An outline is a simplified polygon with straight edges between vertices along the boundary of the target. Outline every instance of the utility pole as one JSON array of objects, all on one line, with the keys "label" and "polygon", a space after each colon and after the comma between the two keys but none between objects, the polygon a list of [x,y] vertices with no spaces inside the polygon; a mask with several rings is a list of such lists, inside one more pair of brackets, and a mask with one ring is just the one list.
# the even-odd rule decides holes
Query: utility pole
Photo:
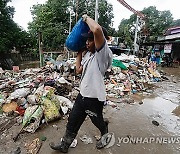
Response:
[{"label": "utility pole", "polygon": [[78,14],[78,9],[79,5],[78,7],[79,3],[79,0],[77,0],[76,3],[76,22],[77,24]]},{"label": "utility pole", "polygon": [[137,15],[136,24],[135,31],[134,44],[134,49],[133,54],[137,53],[135,52],[138,51],[137,42],[137,37],[138,29],[139,17]]},{"label": "utility pole", "polygon": [[95,11],[95,21],[98,22],[98,0],[96,0]]},{"label": "utility pole", "polygon": [[72,23],[71,15],[71,11],[70,9],[70,14],[69,27],[69,35],[71,31],[71,21]]},{"label": "utility pole", "polygon": [[[71,14],[71,10],[70,8],[69,15],[70,13],[69,19],[70,17],[69,22],[69,35],[71,31],[71,21],[72,23]],[[69,51],[68,49],[68,61],[70,57]]]},{"label": "utility pole", "polygon": [[43,52],[42,45],[43,47],[42,38],[42,32],[38,32],[38,36],[39,50],[40,63],[40,67],[44,66],[43,65]]}]

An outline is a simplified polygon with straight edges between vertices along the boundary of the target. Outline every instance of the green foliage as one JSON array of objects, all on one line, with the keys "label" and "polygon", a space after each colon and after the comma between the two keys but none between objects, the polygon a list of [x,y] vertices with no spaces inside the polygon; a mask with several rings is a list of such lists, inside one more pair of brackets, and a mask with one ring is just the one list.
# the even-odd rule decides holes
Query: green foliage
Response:
[{"label": "green foliage", "polygon": [[[98,11],[99,15],[98,18],[98,22],[99,24],[107,29],[109,35],[113,35],[116,34],[115,29],[111,27],[112,23],[112,19],[114,18],[114,14],[112,13],[113,11],[113,6],[106,1],[108,0],[102,0],[98,1],[98,7],[99,5]],[[79,19],[83,14],[87,13],[90,17],[95,18],[95,0],[79,0],[79,4],[78,17]],[[77,10],[75,9],[74,9],[75,11]]]},{"label": "green foliage", "polygon": [[39,32],[41,32],[43,37],[43,45],[46,50],[52,49],[50,50],[56,50],[58,49],[60,45],[64,44],[65,40],[66,37],[68,33],[69,23],[69,13],[68,8],[70,5],[70,1],[62,0],[61,1],[57,0],[50,0],[45,4],[37,5],[33,6],[32,11],[31,10],[33,17],[33,22],[31,23],[29,23],[29,30],[32,35],[37,38]]},{"label": "green foliage", "polygon": [[[145,21],[145,25],[139,32],[139,34],[146,34],[147,36],[146,41],[156,41],[158,36],[159,36],[163,35],[167,28],[171,27],[173,25],[171,24],[178,25],[179,21],[177,19],[177,22],[173,22],[173,18],[172,15],[169,10],[167,11],[158,11],[155,6],[151,6],[143,9],[142,12],[146,17]],[[121,38],[122,42],[125,42],[129,44],[132,44],[134,37],[135,28],[136,16],[134,13],[133,15],[131,15],[129,19],[123,19],[120,24],[119,27],[118,34]]]},{"label": "green foliage", "polygon": [[107,29],[109,35],[114,35],[115,31],[115,29],[110,26],[112,22],[112,20],[114,17],[113,13],[111,12],[113,12],[113,8],[111,4],[108,4],[106,0],[102,0],[101,2],[100,0],[99,9],[99,17],[98,21],[100,25],[101,25]]},{"label": "green foliage", "polygon": [[15,11],[13,7],[9,6],[7,6],[7,3],[11,1],[9,0],[0,0],[0,53],[7,54],[5,53],[10,53],[12,49],[17,48],[15,49],[21,52],[27,52],[29,48],[32,48],[33,42],[33,40],[29,34],[21,29],[13,20],[14,11]]},{"label": "green foliage", "polygon": [[8,0],[0,0],[0,38],[1,36],[0,43],[0,53],[4,52],[9,51],[10,48],[12,48],[13,36],[12,38],[13,33],[12,29],[16,26],[12,19],[14,12],[14,8],[7,6],[7,3],[10,1]]},{"label": "green foliage", "polygon": [[171,11],[159,11],[155,9],[157,8],[153,6],[149,6],[151,7],[146,8],[142,11],[146,16],[147,17],[146,20],[146,29],[148,29],[149,35],[149,36],[148,40],[151,41],[156,41],[157,37],[164,34],[165,30],[170,27],[171,23],[173,22],[173,18],[171,13],[169,12]]},{"label": "green foliage", "polygon": [[[43,43],[44,50],[57,50],[62,46],[63,46],[67,37],[69,31],[70,17],[70,10],[73,10],[76,14],[70,18],[72,18],[72,28],[81,17],[85,13],[94,18],[95,10],[95,1],[93,0],[75,0],[73,5],[73,1],[61,0],[62,1],[56,0],[50,0],[45,4],[37,5],[33,6],[31,12],[33,16],[33,22],[29,23],[29,27],[28,28],[31,34],[38,39],[38,33],[40,32],[42,33]],[[114,17],[112,11],[112,5],[108,4],[106,0],[102,0],[100,1],[99,2],[99,20],[100,25],[103,25],[108,31],[111,34],[115,33],[115,29],[114,29],[110,27],[112,18]]]},{"label": "green foliage", "polygon": [[180,19],[176,20],[175,19],[171,25],[173,27],[180,26]]},{"label": "green foliage", "polygon": [[130,30],[132,25],[130,23],[129,25],[129,20],[127,19],[122,19],[121,24],[120,22],[118,33],[120,35],[118,35],[120,38],[120,42],[123,42],[129,46],[132,47],[132,38],[131,40],[132,32]]}]

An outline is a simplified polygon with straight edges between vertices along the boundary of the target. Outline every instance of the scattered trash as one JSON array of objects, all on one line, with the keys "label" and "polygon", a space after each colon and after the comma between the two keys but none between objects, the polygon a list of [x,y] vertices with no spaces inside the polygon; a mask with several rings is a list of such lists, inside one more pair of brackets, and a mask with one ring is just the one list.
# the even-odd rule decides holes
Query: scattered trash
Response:
[{"label": "scattered trash", "polygon": [[19,66],[13,66],[13,71],[15,72],[19,72]]},{"label": "scattered trash", "polygon": [[37,154],[39,151],[42,145],[41,140],[40,142],[39,138],[34,139],[31,143],[26,143],[25,146],[27,150],[27,153],[32,154]]},{"label": "scattered trash", "polygon": [[55,103],[47,98],[45,97],[43,97],[42,100],[43,108],[46,122],[52,121],[56,119],[60,118],[60,114],[58,109]]},{"label": "scattered trash", "polygon": [[43,136],[41,136],[40,139],[42,141],[46,141],[47,137]]},{"label": "scattered trash", "polygon": [[82,135],[84,136],[80,137],[81,141],[85,143],[86,144],[92,144],[93,142],[92,138],[87,136],[88,135]]},{"label": "scattered trash", "polygon": [[19,148],[18,146],[16,150],[11,153],[13,154],[20,154],[21,152],[20,146]]},{"label": "scattered trash", "polygon": [[12,101],[12,102],[4,104],[2,107],[3,112],[8,113],[12,111],[16,111],[16,109],[18,106],[16,102],[14,101]]},{"label": "scattered trash", "polygon": [[25,109],[23,107],[19,106],[18,105],[15,112],[22,116],[24,115],[25,111]]},{"label": "scattered trash", "polygon": [[140,101],[139,104],[142,105],[143,103],[143,101]]},{"label": "scattered trash", "polygon": [[152,122],[155,126],[159,126],[159,122],[158,122],[154,120]]},{"label": "scattered trash", "polygon": [[101,139],[101,136],[99,135],[95,135],[97,136],[94,136],[96,140],[97,141]]},{"label": "scattered trash", "polygon": [[119,144],[115,144],[119,147],[122,145]]},{"label": "scattered trash", "polygon": [[39,126],[41,119],[43,115],[43,110],[41,106],[36,105],[34,106],[28,107],[25,112],[22,125],[23,129],[28,132],[34,133]]},{"label": "scattered trash", "polygon": [[180,117],[180,106],[177,106],[172,112],[173,114]]},{"label": "scattered trash", "polygon": [[52,127],[58,130],[58,126],[56,125],[52,125]]},{"label": "scattered trash", "polygon": [[7,99],[12,99],[10,100],[14,99],[26,97],[30,92],[30,89],[28,88],[23,88],[21,89],[17,89],[12,93],[11,94],[9,98]]}]

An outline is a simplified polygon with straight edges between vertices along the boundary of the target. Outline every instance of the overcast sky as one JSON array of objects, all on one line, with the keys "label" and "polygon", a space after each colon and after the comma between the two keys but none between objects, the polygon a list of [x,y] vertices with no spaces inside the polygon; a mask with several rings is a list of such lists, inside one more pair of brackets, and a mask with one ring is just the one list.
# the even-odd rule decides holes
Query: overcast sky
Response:
[{"label": "overcast sky", "polygon": [[[170,10],[175,20],[176,19],[180,19],[180,14],[179,1],[177,0],[125,0],[130,6],[137,10],[143,10],[143,8],[151,6],[156,6],[157,10],[162,11],[166,10]],[[44,2],[48,0],[12,0],[11,4],[15,7],[15,12],[16,10],[14,17],[14,21],[17,23],[26,30],[27,30],[27,23],[33,20],[30,12],[30,7],[31,9],[32,5],[37,4],[46,3]],[[114,21],[114,26],[116,29],[123,18],[128,19],[133,13],[120,4],[117,0],[109,0],[107,1],[113,5]]]}]

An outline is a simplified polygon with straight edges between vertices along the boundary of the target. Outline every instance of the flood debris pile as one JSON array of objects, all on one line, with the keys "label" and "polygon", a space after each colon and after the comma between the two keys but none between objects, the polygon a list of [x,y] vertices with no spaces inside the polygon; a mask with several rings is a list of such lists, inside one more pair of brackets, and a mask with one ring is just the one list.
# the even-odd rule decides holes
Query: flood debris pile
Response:
[{"label": "flood debris pile", "polygon": [[74,99],[78,93],[77,89],[73,89],[74,85],[74,81],[71,75],[62,77],[62,74],[55,71],[50,67],[46,65],[46,67],[35,69],[30,69],[22,70],[17,72],[11,71],[1,71],[0,76],[0,107],[1,117],[5,117],[10,115],[13,116],[22,116],[22,130],[29,132],[34,133],[39,126],[43,123],[47,123],[60,118],[68,113],[72,108]]},{"label": "flood debris pile", "polygon": [[[62,60],[57,63],[47,62],[47,66],[40,68],[29,69],[14,71],[9,71],[0,69],[0,108],[1,118],[10,115],[22,116],[22,130],[29,132],[34,133],[37,129],[42,123],[47,123],[60,118],[65,115],[72,109],[74,101],[79,92],[79,88],[80,77],[75,75],[75,65],[74,61],[69,61],[63,62]],[[117,106],[112,102],[122,102],[133,103],[133,99],[127,99],[126,96],[140,92],[148,92],[150,91],[147,85],[152,83],[161,81],[165,79],[155,68],[148,64],[146,59],[140,59],[133,56],[128,56],[123,54],[119,56],[114,55],[112,66],[106,73],[105,78],[105,82],[107,94],[107,103],[112,106]]]},{"label": "flood debris pile", "polygon": [[[148,93],[153,92],[150,88],[153,83],[162,81],[167,79],[161,71],[161,73],[155,68],[150,64],[148,64],[146,59],[140,59],[136,57],[133,55],[128,56],[124,54],[121,54],[121,56],[116,56],[115,54],[112,63],[112,68],[107,72],[105,80],[107,93],[107,99],[113,101],[121,103],[122,102],[133,103],[133,100],[126,97],[132,94],[145,92]],[[119,99],[113,99],[115,98],[121,98]]]}]

